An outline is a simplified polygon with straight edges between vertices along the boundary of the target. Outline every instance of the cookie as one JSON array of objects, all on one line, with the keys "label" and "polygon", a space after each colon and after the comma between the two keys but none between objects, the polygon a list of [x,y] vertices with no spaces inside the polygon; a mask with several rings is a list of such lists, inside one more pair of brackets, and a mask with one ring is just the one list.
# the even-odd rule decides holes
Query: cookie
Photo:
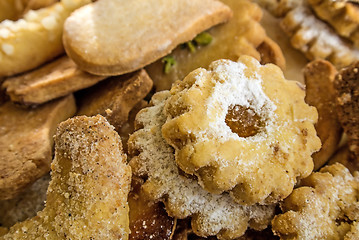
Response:
[{"label": "cookie", "polygon": [[310,10],[310,9],[304,6],[300,6],[288,12],[288,13],[281,22],[281,26],[291,39],[291,42],[294,48],[298,49],[304,53],[309,60],[320,59],[328,60],[338,68],[346,66],[359,59],[359,50],[357,49],[349,42],[337,35],[335,31],[315,16]]},{"label": "cookie", "polygon": [[0,23],[0,76],[9,76],[33,69],[50,60],[64,52],[62,41],[63,24],[65,20],[71,13],[75,9],[89,2],[90,0],[64,0],[51,6],[37,10],[27,12],[22,19],[15,21],[6,20]]},{"label": "cookie", "polygon": [[7,78],[1,86],[6,89],[6,94],[10,97],[11,101],[25,105],[34,105],[41,104],[46,102],[72,93],[81,89],[89,87],[106,78],[107,77],[94,75],[81,71],[70,58],[64,56],[56,60],[30,72],[15,77]]},{"label": "cookie", "polygon": [[322,143],[322,148],[317,152],[312,155],[314,163],[314,169],[316,170],[323,166],[336,151],[342,134],[342,129],[336,113],[335,98],[336,96],[334,86],[334,81],[337,71],[333,65],[329,62],[324,60],[315,60],[306,65],[306,66],[303,70],[306,88],[306,94],[305,101],[310,105],[315,107],[318,111],[318,121],[315,125],[315,128]]},{"label": "cookie", "polygon": [[131,170],[126,164],[126,156],[122,151],[120,138],[111,125],[101,116],[94,117],[79,117],[68,120],[60,124],[55,136],[55,156],[51,165],[52,171],[51,181],[48,188],[45,208],[35,217],[15,225],[0,239],[35,239],[39,238],[58,239],[128,239],[129,230],[128,221],[128,210],[127,197],[130,188]]},{"label": "cookie", "polygon": [[170,216],[182,219],[188,217],[192,216],[192,228],[197,235],[205,237],[215,235],[220,239],[233,239],[244,234],[247,228],[259,230],[265,229],[272,218],[274,213],[274,205],[264,206],[260,205],[244,206],[234,202],[228,194],[217,195],[209,193],[203,189],[194,178],[188,176],[179,170],[175,162],[175,158],[174,149],[163,139],[161,129],[166,120],[166,116],[163,113],[164,102],[172,95],[167,91],[163,91],[155,94],[152,98],[151,102],[152,106],[142,110],[137,114],[136,121],[136,130],[130,137],[128,142],[130,155],[133,156],[130,162],[134,175],[145,179],[142,189],[150,199],[157,201],[163,201]]},{"label": "cookie", "polygon": [[229,191],[231,196],[237,203],[251,205],[256,203],[265,204],[275,203],[283,199],[291,193],[296,181],[309,175],[313,169],[313,161],[310,154],[319,150],[321,145],[314,127],[318,117],[316,109],[307,105],[304,101],[305,91],[298,82],[286,80],[278,67],[272,64],[262,65],[252,57],[242,55],[237,62],[226,60],[219,60],[212,63],[208,70],[198,69],[190,73],[185,79],[174,84],[171,90],[171,96],[165,105],[164,112],[168,119],[162,128],[163,137],[175,149],[177,165],[185,172],[196,176],[202,187],[212,193],[219,194],[225,191]]},{"label": "cookie", "polygon": [[169,90],[171,86],[175,81],[183,79],[190,72],[199,67],[207,68],[211,62],[220,59],[229,59],[236,61],[240,55],[246,54],[254,57],[264,63],[270,62],[279,65],[283,70],[285,67],[285,60],[282,52],[277,44],[272,41],[266,34],[264,29],[259,22],[262,17],[262,11],[259,6],[247,0],[222,0],[222,2],[229,6],[233,12],[233,17],[226,23],[213,27],[205,32],[212,37],[212,41],[206,45],[198,45],[193,53],[187,48],[179,46],[172,51],[169,56],[173,58],[176,64],[171,67],[170,71],[165,72],[164,67],[163,58],[146,67],[146,69],[153,80],[157,91],[165,90]]},{"label": "cookie", "polygon": [[349,150],[354,154],[354,158],[359,162],[359,62],[356,62],[346,68],[341,69],[335,79],[334,84],[336,91],[336,99],[337,111],[339,119],[343,127],[344,131],[348,135],[348,140]]},{"label": "cookie", "polygon": [[101,75],[119,75],[137,70],[166,55],[179,44],[191,40],[199,33],[212,26],[228,20],[231,16],[231,11],[226,5],[214,0],[206,0],[196,1],[186,0],[178,1],[152,0],[144,2],[139,0],[128,1],[124,0],[104,0],[90,4],[78,10],[67,19],[64,26],[64,44],[67,54],[84,70],[91,73]]},{"label": "cookie", "polygon": [[72,95],[68,96],[31,109],[23,109],[16,106],[11,102],[7,102],[0,106],[0,200],[10,199],[14,197],[36,180],[47,173],[50,169],[50,165],[52,158],[53,141],[52,137],[56,129],[57,124],[71,116],[75,113],[76,109],[75,101]]},{"label": "cookie", "polygon": [[309,4],[316,14],[320,18],[331,25],[336,31],[340,35],[349,39],[354,43],[356,47],[359,47],[359,7],[357,3],[346,1],[319,0],[318,0],[308,0]]},{"label": "cookie", "polygon": [[303,186],[294,190],[292,194],[286,199],[281,206],[284,213],[276,216],[272,222],[272,228],[275,234],[282,239],[305,239],[309,240],[313,239],[356,239],[359,225],[359,172],[355,172],[353,175],[341,164],[338,163],[333,165],[324,167],[318,172],[312,174],[301,183]]},{"label": "cookie", "polygon": [[79,101],[79,109],[76,115],[82,115],[91,116],[99,114],[105,116],[108,121],[118,130],[127,122],[129,113],[137,103],[139,103],[151,91],[153,82],[147,74],[145,70],[141,69],[141,70],[129,75],[120,76],[109,79],[85,91]]}]

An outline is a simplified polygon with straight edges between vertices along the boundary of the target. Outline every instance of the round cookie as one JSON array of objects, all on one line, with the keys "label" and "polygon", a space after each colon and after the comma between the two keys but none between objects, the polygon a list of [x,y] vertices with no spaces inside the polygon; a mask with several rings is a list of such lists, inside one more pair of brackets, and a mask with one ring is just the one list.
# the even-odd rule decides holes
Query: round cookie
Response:
[{"label": "round cookie", "polygon": [[261,205],[257,204],[250,206],[245,206],[237,203],[226,193],[219,195],[210,193],[206,191],[199,186],[197,180],[185,174],[178,169],[175,160],[174,150],[162,137],[161,129],[166,120],[166,116],[163,113],[164,102],[172,95],[167,91],[162,91],[153,96],[151,102],[152,106],[142,110],[137,114],[135,124],[137,130],[130,137],[128,143],[129,152],[133,157],[130,162],[134,176],[144,177],[144,183],[141,188],[151,200],[161,201],[165,204],[168,215],[181,219],[191,217],[191,225],[193,230],[196,235],[205,237],[215,235],[220,239],[235,239],[243,235],[248,228],[258,230],[262,230],[267,227],[274,215],[275,205]]},{"label": "round cookie", "polygon": [[181,169],[188,174],[195,174],[201,186],[209,192],[218,194],[228,190],[236,202],[249,205],[257,203],[264,204],[274,203],[283,199],[291,193],[297,180],[308,176],[314,168],[311,154],[319,149],[321,144],[314,127],[318,117],[316,109],[307,105],[304,101],[304,91],[302,86],[297,82],[285,80],[281,71],[277,66],[270,64],[263,66],[254,58],[247,56],[241,56],[237,62],[226,60],[215,61],[209,66],[209,70],[198,69],[189,74],[184,80],[176,83],[171,90],[171,96],[165,104],[164,110],[167,120],[162,129],[163,136],[168,143],[175,148],[176,162]]}]

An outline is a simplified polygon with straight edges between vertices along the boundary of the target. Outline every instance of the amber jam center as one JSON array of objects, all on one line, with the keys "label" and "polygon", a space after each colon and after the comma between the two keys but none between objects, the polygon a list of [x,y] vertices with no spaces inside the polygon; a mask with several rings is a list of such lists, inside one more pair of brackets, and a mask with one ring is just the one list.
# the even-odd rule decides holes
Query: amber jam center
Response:
[{"label": "amber jam center", "polygon": [[228,112],[225,119],[227,126],[229,126],[233,133],[235,133],[240,137],[248,137],[256,135],[261,129],[264,125],[264,121],[262,119],[252,108],[246,107],[239,105],[231,105],[228,110]]}]

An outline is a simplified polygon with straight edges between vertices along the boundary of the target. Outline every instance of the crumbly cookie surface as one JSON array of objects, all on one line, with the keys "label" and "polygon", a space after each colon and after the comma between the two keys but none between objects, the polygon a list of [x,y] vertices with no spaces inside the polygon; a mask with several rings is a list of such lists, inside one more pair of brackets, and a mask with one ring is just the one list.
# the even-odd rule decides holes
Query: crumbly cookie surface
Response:
[{"label": "crumbly cookie surface", "polygon": [[283,239],[357,239],[358,235],[359,209],[359,172],[355,172],[352,176],[349,170],[339,163],[333,165],[324,167],[318,172],[312,174],[301,183],[303,186],[294,190],[292,194],[284,201],[281,207],[285,213],[276,216],[272,222],[272,230]]},{"label": "crumbly cookie surface", "polygon": [[137,70],[168,54],[178,45],[192,39],[199,33],[215,25],[229,20],[232,14],[230,8],[216,0],[206,0],[196,1],[186,0],[178,1],[156,0],[148,0],[144,2],[140,0],[105,0],[92,3],[78,10],[67,19],[64,25],[64,32],[63,41],[67,53],[76,63],[82,69],[88,72],[99,75],[119,75]]},{"label": "crumbly cookie surface", "polygon": [[354,157],[358,163],[359,161],[359,62],[356,62],[346,68],[343,68],[336,77],[334,84],[336,91],[336,101],[338,116],[344,130],[348,137],[349,150],[354,154]]},{"label": "crumbly cookie surface", "polygon": [[13,198],[28,186],[42,176],[49,172],[52,158],[52,154],[53,142],[52,137],[55,132],[57,124],[71,116],[76,112],[76,104],[73,95],[65,97],[31,109],[23,109],[15,105],[9,101],[0,106],[0,199],[4,200]]},{"label": "crumbly cookie surface", "polygon": [[120,239],[127,240],[129,235],[127,197],[130,189],[131,169],[126,164],[126,156],[122,151],[121,141],[114,129],[101,115],[94,117],[77,117],[66,121],[60,124],[55,136],[56,150],[54,159],[52,163],[52,178],[47,193],[46,208],[33,218],[17,224],[10,228],[9,232],[0,239]]},{"label": "crumbly cookie surface", "polygon": [[318,111],[318,121],[315,125],[317,133],[322,143],[322,148],[317,152],[312,155],[314,163],[314,169],[316,170],[323,166],[335,152],[337,148],[342,135],[342,129],[336,112],[335,99],[336,96],[334,86],[334,81],[337,71],[333,65],[329,62],[324,60],[316,60],[307,64],[303,70],[306,88],[306,92],[305,101],[310,105],[315,107]]},{"label": "crumbly cookie surface", "polygon": [[263,204],[274,203],[284,198],[290,194],[297,180],[309,175],[314,167],[311,154],[319,149],[321,144],[313,125],[317,120],[317,111],[304,102],[304,92],[299,83],[285,80],[281,71],[277,66],[270,64],[262,66],[257,60],[248,56],[241,56],[237,62],[226,60],[215,61],[210,66],[208,71],[204,69],[198,69],[189,74],[184,80],[175,84],[171,90],[171,96],[165,105],[164,112],[167,117],[167,121],[162,128],[162,133],[165,139],[176,151],[176,162],[185,173],[197,175],[200,185],[210,192],[218,194],[224,191],[230,191],[231,195],[239,204],[252,204],[259,203]]},{"label": "crumbly cookie surface", "polygon": [[131,159],[130,164],[135,175],[139,176],[143,176],[147,179],[142,187],[145,192],[153,199],[163,201],[170,216],[179,218],[192,217],[192,227],[196,234],[202,236],[216,235],[221,239],[233,239],[242,235],[246,232],[247,227],[259,230],[265,228],[274,214],[274,205],[262,206],[258,205],[248,206],[244,206],[234,202],[228,194],[219,195],[210,193],[201,188],[196,180],[188,176],[179,170],[175,162],[174,149],[163,139],[161,129],[166,120],[166,116],[163,113],[163,108],[165,101],[171,96],[167,90],[156,94],[152,98],[152,107],[146,108],[140,111],[136,118],[136,124],[139,129],[130,136],[129,142],[129,152],[136,156]]},{"label": "crumbly cookie surface", "polygon": [[317,0],[309,0],[307,1],[318,16],[325,21],[331,25],[336,31],[340,35],[349,39],[359,48],[359,7],[358,3],[351,2],[347,1]]},{"label": "crumbly cookie surface", "polygon": [[343,39],[331,28],[315,16],[307,6],[299,6],[288,12],[282,21],[281,26],[286,33],[290,36],[293,47],[298,49],[304,53],[308,59],[312,60],[317,59],[325,59],[329,61],[339,68],[346,66],[359,59],[359,50],[354,47],[351,43]]}]

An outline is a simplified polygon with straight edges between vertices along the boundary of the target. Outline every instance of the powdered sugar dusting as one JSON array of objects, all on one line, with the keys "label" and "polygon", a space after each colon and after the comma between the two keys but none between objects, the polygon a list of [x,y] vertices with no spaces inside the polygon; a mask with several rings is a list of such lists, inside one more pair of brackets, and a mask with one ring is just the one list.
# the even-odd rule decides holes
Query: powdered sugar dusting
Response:
[{"label": "powdered sugar dusting", "polygon": [[233,233],[239,229],[243,229],[242,235],[247,227],[252,225],[251,224],[265,228],[273,215],[274,205],[264,206],[255,205],[251,206],[243,206],[234,202],[228,194],[216,195],[203,190],[196,180],[185,177],[180,174],[175,161],[174,149],[163,139],[161,132],[161,127],[166,122],[166,117],[163,113],[164,101],[170,96],[170,92],[160,92],[154,96],[152,101],[154,106],[146,109],[138,114],[136,120],[144,126],[144,128],[134,133],[129,140],[129,144],[130,148],[140,151],[139,158],[140,167],[135,174],[145,174],[149,177],[144,186],[144,189],[150,189],[153,198],[160,199],[165,196],[165,200],[167,211],[172,215],[182,218],[189,216],[196,216],[193,220],[198,232],[203,236],[216,235],[223,229],[224,234],[228,231]]},{"label": "powdered sugar dusting", "polygon": [[[250,76],[245,74],[246,65],[240,62],[224,61],[219,62],[214,62],[210,67],[211,74],[215,76],[212,80],[215,84],[214,91],[208,99],[206,104],[208,107],[207,111],[208,115],[214,114],[218,115],[212,119],[217,120],[210,123],[207,133],[211,138],[219,136],[218,141],[225,141],[232,139],[246,141],[250,140],[253,141],[263,140],[273,129],[272,125],[275,118],[275,114],[276,106],[263,91],[262,80],[258,74],[254,73]],[[227,110],[231,105],[239,105],[253,109],[262,119],[266,119],[266,130],[259,133],[252,137],[246,138],[237,136],[239,135],[232,132],[225,122]],[[260,65],[257,61],[254,63]]]},{"label": "powdered sugar dusting", "polygon": [[290,29],[295,31],[292,42],[295,47],[309,54],[311,58],[320,58],[329,59],[335,64],[340,66],[347,65],[352,62],[359,59],[359,50],[352,46],[336,34],[336,32],[319,19],[306,7],[300,6],[288,13],[283,22],[284,29]]}]

